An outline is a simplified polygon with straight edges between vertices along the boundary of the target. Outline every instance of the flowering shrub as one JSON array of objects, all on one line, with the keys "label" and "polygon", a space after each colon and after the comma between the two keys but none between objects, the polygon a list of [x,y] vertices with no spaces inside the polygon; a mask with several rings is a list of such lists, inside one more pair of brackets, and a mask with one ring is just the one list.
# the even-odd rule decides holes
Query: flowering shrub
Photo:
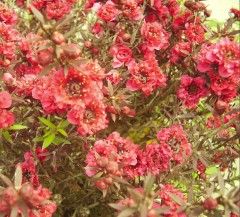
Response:
[{"label": "flowering shrub", "polygon": [[[240,63],[239,30],[235,29],[239,22],[239,10],[234,8],[230,10],[228,20],[222,24],[215,24],[218,28],[211,27],[210,14],[203,2],[198,1],[170,0],[110,0],[106,1],[88,0],[23,0],[11,1],[5,0],[0,3],[0,195],[0,217],[95,217],[99,216],[138,217],[239,216],[240,193],[238,188],[239,182],[239,150],[240,122],[239,79]],[[13,182],[9,177],[14,176]]]}]

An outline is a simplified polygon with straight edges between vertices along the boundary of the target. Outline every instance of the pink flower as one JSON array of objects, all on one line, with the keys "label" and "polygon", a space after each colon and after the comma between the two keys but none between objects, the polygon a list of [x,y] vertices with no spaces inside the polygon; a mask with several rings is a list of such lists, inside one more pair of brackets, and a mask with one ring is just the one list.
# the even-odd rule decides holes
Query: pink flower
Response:
[{"label": "pink flower", "polygon": [[115,5],[112,1],[108,0],[105,4],[101,6],[100,3],[95,3],[93,7],[97,12],[97,16],[101,19],[107,22],[108,22],[116,20],[117,16],[121,13],[121,11],[117,9]]},{"label": "pink flower", "polygon": [[163,29],[162,25],[158,22],[157,21],[148,23],[144,21],[141,28],[141,34],[143,38],[144,38],[149,49],[152,50],[157,49],[155,50],[166,49],[169,45],[168,39],[169,37],[168,32]]},{"label": "pink flower", "polygon": [[183,202],[187,202],[187,201],[183,194],[180,190],[174,188],[174,187],[175,186],[166,184],[167,185],[160,185],[161,189],[158,193],[158,195],[161,199],[161,207],[170,207],[171,209],[171,210],[164,212],[164,217],[187,217],[187,216],[184,212],[176,213],[179,208],[181,208],[181,204],[178,203],[174,200],[172,198],[168,193],[171,193],[179,197]]},{"label": "pink flower", "polygon": [[59,19],[64,16],[64,15],[69,13],[71,10],[71,4],[68,3],[70,2],[64,1],[56,1],[52,2],[47,2],[46,9],[46,15],[48,19]]},{"label": "pink flower", "polygon": [[1,91],[0,94],[0,109],[3,108],[9,108],[12,104],[12,98],[10,94],[6,91]]},{"label": "pink flower", "polygon": [[36,168],[34,162],[34,160],[33,159],[29,159],[25,161],[18,164],[17,167],[19,164],[22,170],[23,175],[22,179],[22,183],[28,182],[33,183],[31,184],[35,187],[38,187],[40,184],[38,178],[37,171],[36,173]]},{"label": "pink flower", "polygon": [[180,42],[175,45],[171,48],[171,56],[172,54],[170,61],[175,64],[182,63],[186,64],[183,61],[187,55],[187,51],[190,55],[191,51],[191,44],[188,42],[182,42],[184,41]]},{"label": "pink flower", "polygon": [[106,75],[106,80],[110,81],[113,85],[117,85],[121,80],[120,75],[118,71],[113,69],[114,70],[110,70]]},{"label": "pink flower", "polygon": [[200,98],[203,98],[207,96],[208,94],[208,90],[205,86],[206,82],[202,77],[199,77],[193,78],[187,75],[183,75],[181,78],[181,87],[178,91],[178,97],[179,99],[184,101],[184,105],[189,108],[195,108]]},{"label": "pink flower", "polygon": [[83,107],[79,106],[73,106],[71,110],[68,112],[67,117],[69,122],[73,124],[77,124],[78,126],[78,133],[82,135],[90,135],[95,133],[98,131],[106,128],[108,123],[106,117],[105,108],[105,104],[104,104],[100,101],[92,101],[88,103]]},{"label": "pink flower", "polygon": [[[36,155],[40,161],[41,162],[47,161],[46,160],[47,156],[49,153],[47,149],[42,149],[41,147],[37,147],[36,150]],[[24,156],[25,161],[28,161],[30,159],[34,159],[34,156],[32,151],[29,151],[25,153]]]},{"label": "pink flower", "polygon": [[4,109],[0,109],[0,128],[4,129],[10,127],[8,126],[12,126],[14,124],[15,118],[13,113]]},{"label": "pink flower", "polygon": [[150,94],[156,89],[159,87],[164,87],[166,84],[166,77],[162,72],[158,65],[157,61],[152,59],[148,59],[150,60],[146,60],[139,63],[132,62],[128,67],[129,71],[131,74],[131,76],[126,85],[129,90],[134,91],[138,90],[140,89],[143,93],[146,96]]},{"label": "pink flower", "polygon": [[219,74],[221,77],[226,78],[230,76],[237,76],[240,69],[240,65],[239,61],[240,55],[240,48],[238,44],[232,41],[226,37],[219,40],[217,43],[213,44],[208,44],[204,46],[203,46],[196,59],[198,62],[198,70],[201,72],[211,72],[212,70]]},{"label": "pink flower", "polygon": [[123,45],[116,45],[111,47],[109,51],[109,52],[114,58],[113,57],[113,62],[112,64],[113,68],[117,68],[125,64],[126,65],[128,65],[132,59],[132,50],[128,47],[126,45],[122,44]]},{"label": "pink flower", "polygon": [[188,141],[185,133],[181,125],[173,125],[169,128],[163,128],[157,133],[157,137],[160,143],[161,144],[165,144],[169,145],[170,148],[172,153],[172,160],[178,164],[181,164],[183,160],[183,157],[185,157],[189,156],[192,152],[192,147],[190,143]]},{"label": "pink flower", "polygon": [[17,13],[13,10],[10,9],[4,5],[5,4],[0,3],[0,12],[1,10],[0,17],[0,21],[5,23],[9,25],[13,25],[17,23],[18,17]]},{"label": "pink flower", "polygon": [[123,15],[124,15],[131,19],[135,20],[139,20],[143,18],[143,11],[141,7],[139,6],[138,5],[138,0],[129,0],[127,1],[123,1],[122,5],[122,9]]},{"label": "pink flower", "polygon": [[184,31],[186,36],[190,42],[195,42],[200,43],[204,41],[205,39],[204,32],[205,34],[204,28],[199,25],[198,25],[191,23],[190,24],[186,24],[186,30]]},{"label": "pink flower", "polygon": [[170,147],[166,144],[159,144],[152,142],[151,144],[147,145],[146,146],[146,152],[147,164],[147,168],[149,172],[155,175],[159,175],[161,172],[170,170],[170,160],[172,156],[172,153]]}]

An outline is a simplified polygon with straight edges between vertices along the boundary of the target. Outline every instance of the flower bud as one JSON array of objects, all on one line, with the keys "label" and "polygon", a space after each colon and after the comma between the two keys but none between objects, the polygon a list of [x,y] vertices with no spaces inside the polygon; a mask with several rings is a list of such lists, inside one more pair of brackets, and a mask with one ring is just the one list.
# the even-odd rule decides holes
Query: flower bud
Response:
[{"label": "flower bud", "polygon": [[16,192],[15,188],[11,187],[7,187],[3,192],[2,198],[5,202],[11,206],[15,205],[18,201],[19,197],[17,191]]},{"label": "flower bud", "polygon": [[218,114],[221,115],[226,111],[227,107],[227,103],[221,100],[218,100],[215,104],[215,109]]},{"label": "flower bud", "polygon": [[22,186],[20,190],[20,194],[23,198],[27,200],[31,198],[33,194],[34,189],[33,188],[32,184],[28,183],[26,183],[23,185]]},{"label": "flower bud", "polygon": [[53,58],[53,53],[51,51],[47,50],[42,50],[38,52],[38,62],[39,64],[44,66],[52,62]]},{"label": "flower bud", "polygon": [[103,190],[107,189],[108,186],[107,185],[104,181],[96,181],[96,183],[95,184],[98,189]]},{"label": "flower bud", "polygon": [[107,166],[106,168],[109,173],[115,174],[118,170],[118,163],[113,161],[110,161]]},{"label": "flower bud", "polygon": [[58,44],[62,44],[65,40],[64,35],[61,33],[57,31],[52,34],[52,39],[54,42],[54,43]]},{"label": "flower bud", "polygon": [[109,176],[110,177],[106,177],[104,181],[107,185],[112,185],[113,183],[113,178]]},{"label": "flower bud", "polygon": [[104,157],[99,157],[97,160],[97,165],[101,167],[102,168],[106,167],[108,163],[108,158]]},{"label": "flower bud", "polygon": [[215,199],[211,197],[209,197],[204,201],[203,205],[206,210],[212,210],[216,209],[216,208],[218,205],[218,201]]}]

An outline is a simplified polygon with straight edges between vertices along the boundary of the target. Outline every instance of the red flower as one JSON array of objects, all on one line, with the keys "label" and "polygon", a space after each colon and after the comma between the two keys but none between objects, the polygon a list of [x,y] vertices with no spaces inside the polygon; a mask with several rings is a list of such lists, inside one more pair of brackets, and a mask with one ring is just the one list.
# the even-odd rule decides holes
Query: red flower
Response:
[{"label": "red flower", "polygon": [[17,23],[18,17],[17,13],[13,10],[9,9],[8,7],[1,3],[0,4],[0,12],[1,10],[0,17],[0,22],[3,22],[9,25],[13,25]]},{"label": "red flower", "polygon": [[128,89],[132,90],[130,91],[135,91],[140,89],[143,93],[143,94],[148,95],[152,93],[152,91],[153,91],[159,87],[162,87],[166,85],[166,77],[158,66],[158,64],[156,60],[148,59],[150,60],[146,60],[139,63],[132,62],[128,67],[129,71],[131,74],[131,76],[126,85]]},{"label": "red flower", "polygon": [[147,145],[146,146],[147,167],[148,171],[153,174],[155,175],[159,175],[161,172],[170,170],[170,160],[172,156],[172,153],[170,148],[171,147],[166,144],[158,144],[153,142],[151,144]]},{"label": "red flower", "polygon": [[88,134],[87,135],[96,133],[98,131],[106,128],[107,126],[107,122],[105,110],[105,105],[100,101],[92,101],[88,103],[83,107],[79,106],[73,106],[71,110],[68,112],[67,117],[70,123],[79,125],[77,131],[78,129],[79,134],[84,135]]},{"label": "red flower", "polygon": [[180,207],[181,209],[181,204],[180,204],[174,200],[172,198],[168,193],[168,192],[173,194],[179,197],[183,202],[187,202],[187,201],[183,194],[180,190],[176,189],[175,189],[173,185],[160,185],[161,189],[158,193],[158,195],[161,199],[161,206],[164,207],[170,207],[171,209],[171,210],[164,212],[164,217],[187,217],[187,215],[183,212],[178,213],[177,211]]},{"label": "red flower", "polygon": [[3,108],[9,108],[12,104],[12,98],[10,94],[6,91],[1,91],[0,94],[0,109]]},{"label": "red flower", "polygon": [[113,85],[117,85],[121,80],[120,75],[118,71],[113,69],[114,70],[110,70],[106,75],[106,80],[110,81]]},{"label": "red flower", "polygon": [[240,65],[239,61],[240,55],[240,48],[238,44],[232,41],[227,38],[221,38],[217,43],[213,44],[208,44],[204,46],[203,46],[201,50],[196,58],[198,61],[198,70],[201,72],[211,72],[212,70],[219,74],[222,77],[226,78],[233,75],[234,76],[238,76],[238,73],[240,69]]},{"label": "red flower", "polygon": [[109,22],[115,20],[116,20],[117,16],[122,12],[118,10],[115,5],[112,1],[108,0],[105,4],[101,6],[100,3],[95,3],[93,7],[97,12],[97,16],[101,19],[107,22]]},{"label": "red flower", "polygon": [[168,32],[165,31],[160,23],[158,22],[157,21],[148,23],[144,21],[142,26],[141,29],[141,33],[142,37],[146,40],[146,43],[149,49],[152,50],[157,49],[155,50],[166,49],[169,45],[168,39],[169,37]]},{"label": "red flower", "polygon": [[185,133],[181,125],[173,125],[169,128],[165,128],[161,129],[157,134],[157,137],[160,142],[160,144],[168,144],[170,147],[172,154],[172,160],[176,162],[177,164],[181,164],[183,159],[183,157],[185,157],[191,154],[192,150],[191,144],[188,141]]},{"label": "red flower", "polygon": [[14,124],[15,118],[13,113],[4,109],[0,109],[0,128],[4,129],[10,127],[8,126],[12,126]]},{"label": "red flower", "polygon": [[187,75],[183,75],[181,78],[181,86],[182,86],[178,91],[178,97],[179,99],[184,101],[184,105],[189,108],[195,108],[200,98],[203,98],[207,96],[208,94],[208,90],[209,89],[205,88],[206,81],[203,78],[199,77],[193,78]]},{"label": "red flower", "polygon": [[36,172],[36,168],[34,162],[34,160],[33,159],[29,159],[26,161],[22,162],[17,165],[18,166],[19,164],[22,170],[23,175],[22,179],[22,183],[24,183],[28,182],[32,183],[34,187],[38,187],[40,185],[39,183],[38,176]]},{"label": "red flower", "polygon": [[59,19],[70,12],[71,10],[71,4],[70,4],[66,1],[67,2],[63,1],[55,1],[53,2],[47,2],[46,9],[46,15],[48,19]]},{"label": "red flower", "polygon": [[138,5],[138,0],[129,0],[127,1],[123,1],[122,4],[122,9],[123,15],[127,16],[129,18],[135,20],[139,20],[143,18],[143,11],[141,7],[139,6]]},{"label": "red flower", "polygon": [[112,64],[113,68],[117,68],[125,64],[126,65],[128,65],[132,59],[132,50],[128,47],[126,45],[122,44],[123,45],[116,45],[111,47],[109,51],[109,52],[114,58],[113,57],[113,62]]},{"label": "red flower", "polygon": [[[171,48],[171,56],[172,54],[170,61],[175,64],[180,63],[182,63],[185,58],[186,57],[187,57],[187,51],[190,55],[191,51],[191,44],[188,42],[180,42],[178,43]],[[184,52],[185,50],[186,52]]]},{"label": "red flower", "polygon": [[186,24],[186,28],[185,32],[184,32],[186,36],[190,42],[195,42],[200,43],[204,41],[205,39],[204,32],[205,34],[204,28],[199,25],[198,25],[191,23],[190,24]]}]

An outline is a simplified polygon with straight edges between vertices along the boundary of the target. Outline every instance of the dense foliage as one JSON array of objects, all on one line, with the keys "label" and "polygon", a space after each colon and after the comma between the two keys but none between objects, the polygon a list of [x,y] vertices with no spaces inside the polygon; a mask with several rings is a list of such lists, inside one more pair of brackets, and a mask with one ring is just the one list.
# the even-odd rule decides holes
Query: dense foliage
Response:
[{"label": "dense foliage", "polygon": [[49,217],[53,216],[68,217],[129,217],[138,217],[239,216],[240,197],[238,164],[240,135],[239,98],[240,48],[238,42],[240,11],[232,8],[225,23],[212,22],[209,17],[211,13],[201,1],[153,0],[110,0],[106,1],[90,0],[4,0],[0,5],[0,185],[0,217]]}]

